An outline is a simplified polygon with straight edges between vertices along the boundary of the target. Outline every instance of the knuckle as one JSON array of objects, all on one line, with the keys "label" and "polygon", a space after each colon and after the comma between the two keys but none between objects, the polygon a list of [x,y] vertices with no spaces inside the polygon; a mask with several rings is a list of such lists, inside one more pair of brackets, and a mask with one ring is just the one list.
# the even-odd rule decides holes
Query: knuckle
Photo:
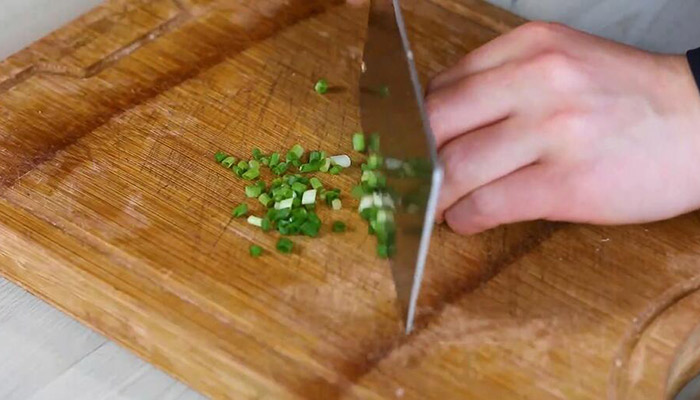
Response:
[{"label": "knuckle", "polygon": [[576,60],[563,52],[555,51],[551,51],[540,54],[531,61],[530,67],[534,70],[533,73],[544,78],[547,85],[555,90],[566,92],[573,91],[582,86],[585,80],[585,75],[583,70]]},{"label": "knuckle", "polygon": [[577,134],[586,131],[586,117],[579,112],[569,111],[555,113],[554,115],[550,116],[546,124],[550,132],[559,133],[564,133]]},{"label": "knuckle", "polygon": [[485,224],[488,222],[493,220],[498,214],[498,203],[485,187],[481,189],[478,189],[471,193],[467,198],[471,212],[473,218],[478,222]]},{"label": "knuckle", "polygon": [[515,30],[524,35],[528,35],[539,42],[544,41],[554,41],[554,38],[562,33],[564,26],[558,23],[539,21],[534,21],[523,24]]}]

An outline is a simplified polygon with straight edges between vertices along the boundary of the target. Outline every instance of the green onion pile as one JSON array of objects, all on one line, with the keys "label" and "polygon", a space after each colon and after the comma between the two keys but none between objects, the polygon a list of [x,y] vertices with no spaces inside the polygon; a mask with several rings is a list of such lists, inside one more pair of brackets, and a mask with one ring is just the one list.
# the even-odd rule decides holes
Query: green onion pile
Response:
[{"label": "green onion pile", "polygon": [[[275,229],[282,236],[275,245],[278,252],[287,254],[292,253],[295,244],[286,236],[299,235],[317,237],[323,222],[315,212],[317,200],[323,201],[334,210],[340,210],[342,206],[341,189],[326,189],[318,176],[308,176],[317,173],[339,174],[352,163],[348,155],[328,156],[325,152],[317,150],[306,153],[301,144],[296,144],[285,154],[276,152],[266,155],[258,148],[252,149],[252,159],[242,160],[219,151],[215,155],[216,162],[251,183],[245,187],[245,197],[257,200],[267,211],[262,215],[248,215],[249,209],[246,203],[239,204],[232,211],[233,218],[247,217],[247,222],[267,232]],[[380,143],[379,135],[373,134],[367,137],[362,133],[355,133],[351,139],[354,151],[367,154],[365,162],[361,164],[362,173],[360,183],[352,189],[352,195],[359,200],[359,212],[362,218],[368,222],[368,232],[377,238],[377,255],[382,258],[390,258],[395,251],[394,201],[387,191],[386,178],[382,171],[385,162],[388,170],[396,169],[397,160],[384,160],[379,152]],[[318,94],[328,93],[329,86],[325,79],[320,79],[313,88]],[[332,233],[346,232],[346,223],[334,220],[331,227]],[[267,168],[276,178],[267,184],[261,177],[261,168]],[[260,257],[263,253],[262,247],[252,244],[249,248],[250,257]]]},{"label": "green onion pile", "polygon": [[[252,184],[245,186],[246,198],[255,199],[267,210],[263,215],[248,215],[249,208],[246,203],[239,204],[232,211],[233,217],[246,217],[249,224],[259,227],[266,232],[275,229],[283,236],[298,235],[313,237],[318,236],[322,223],[315,210],[318,199],[334,210],[342,209],[341,190],[336,188],[325,188],[318,176],[307,177],[310,173],[324,172],[337,175],[352,164],[348,155],[328,156],[322,151],[311,151],[307,154],[301,145],[296,144],[282,157],[279,152],[265,155],[258,149],[253,149],[251,160],[239,160],[232,156],[219,151],[215,155],[216,162]],[[292,253],[293,243],[290,239],[282,237],[277,244],[277,250],[282,253]],[[261,177],[261,168],[267,168],[277,177],[267,184]],[[262,248],[253,244],[250,248],[250,256],[257,257],[262,254]],[[346,229],[344,223],[337,221],[332,226],[332,232],[342,232]],[[297,169],[299,173],[285,173],[291,169]]]}]

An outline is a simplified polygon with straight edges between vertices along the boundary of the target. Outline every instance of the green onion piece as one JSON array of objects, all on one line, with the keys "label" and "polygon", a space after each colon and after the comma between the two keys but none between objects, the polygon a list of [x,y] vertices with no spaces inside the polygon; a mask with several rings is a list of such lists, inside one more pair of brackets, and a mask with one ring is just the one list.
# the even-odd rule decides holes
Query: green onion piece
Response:
[{"label": "green onion piece", "polygon": [[267,157],[261,157],[260,160],[259,160],[262,165],[267,166],[269,165],[269,158]]},{"label": "green onion piece", "polygon": [[233,209],[232,214],[235,217],[241,217],[246,215],[248,211],[248,207],[245,203],[241,203]]},{"label": "green onion piece", "polygon": [[218,151],[220,152],[216,152],[214,157],[217,163],[221,163],[222,161],[228,157],[225,153]]},{"label": "green onion piece", "polygon": [[300,195],[305,191],[307,190],[307,185],[304,184],[300,182],[294,182],[291,186],[292,190],[298,194]]},{"label": "green onion piece", "polygon": [[342,207],[342,202],[340,199],[336,198],[337,199],[333,199],[331,205],[332,203],[332,208],[335,210],[340,210]]},{"label": "green onion piece", "polygon": [[342,155],[331,156],[330,158],[332,165],[336,165],[341,167],[343,168],[347,168],[351,166],[351,160],[349,156],[344,154],[340,154]]},{"label": "green onion piece", "polygon": [[272,168],[276,167],[279,164],[280,160],[280,154],[276,152],[274,153],[272,153],[269,158],[269,167]]},{"label": "green onion piece", "polygon": [[378,257],[385,259],[389,258],[389,249],[387,244],[377,244],[377,248],[376,249]]},{"label": "green onion piece", "polygon": [[252,225],[259,227],[261,227],[262,222],[262,218],[255,216],[252,215],[247,218],[247,222]]},{"label": "green onion piece", "polygon": [[287,171],[288,167],[288,164],[284,162],[281,162],[276,166],[274,171],[273,172],[278,176],[283,174]]},{"label": "green onion piece", "polygon": [[263,155],[260,149],[256,148],[255,147],[252,151],[252,155],[255,160],[259,160],[262,156]]},{"label": "green onion piece", "polygon": [[233,165],[231,169],[236,175],[240,177],[245,171],[240,168],[236,165]]},{"label": "green onion piece", "polygon": [[229,156],[222,160],[220,164],[226,168],[231,168],[236,162],[237,161],[235,157],[231,156]]},{"label": "green onion piece", "polygon": [[331,167],[328,172],[333,175],[337,175],[341,173],[339,172],[342,172],[343,168],[337,165]]},{"label": "green onion piece", "polygon": [[245,187],[245,189],[246,197],[251,198],[256,198],[261,195],[262,191],[259,185],[255,184],[253,185],[249,185]]},{"label": "green onion piece", "polygon": [[369,140],[368,149],[372,152],[378,153],[380,148],[380,137],[378,133],[372,133]]},{"label": "green onion piece", "polygon": [[305,221],[300,227],[300,232],[306,236],[313,237],[319,236],[318,235],[320,228],[320,224],[316,224],[310,221]]},{"label": "green onion piece", "polygon": [[351,195],[356,198],[360,199],[366,193],[361,185],[357,185],[355,186],[354,186],[351,192]]},{"label": "green onion piece", "polygon": [[253,257],[258,257],[262,254],[263,250],[260,246],[256,245],[250,245],[249,250],[250,255]]},{"label": "green onion piece", "polygon": [[301,203],[303,205],[305,205],[314,204],[316,200],[316,196],[317,192],[316,189],[310,189],[312,190],[307,190],[303,192]]},{"label": "green onion piece", "polygon": [[376,169],[380,167],[382,163],[382,157],[376,154],[370,154],[367,160],[367,166],[371,169]]},{"label": "green onion piece", "polygon": [[272,224],[270,218],[269,218],[266,216],[262,218],[261,227],[263,231],[267,232],[272,228]]},{"label": "green onion piece", "polygon": [[301,199],[298,197],[297,197],[293,199],[293,208],[298,207],[301,205]]},{"label": "green onion piece", "polygon": [[300,172],[305,173],[314,172],[319,170],[323,162],[321,161],[315,161],[306,164],[302,164],[299,168]]},{"label": "green onion piece", "polygon": [[352,141],[353,149],[356,151],[361,152],[365,151],[365,136],[362,132],[358,132],[354,134],[353,133]]},{"label": "green onion piece", "polygon": [[342,232],[346,231],[346,224],[341,221],[334,221],[332,225],[332,231],[336,233]]},{"label": "green onion piece", "polygon": [[299,144],[295,144],[290,151],[290,153],[294,154],[296,156],[295,159],[300,159],[303,157],[304,153],[304,148]]},{"label": "green onion piece", "polygon": [[330,158],[325,158],[320,168],[319,167],[319,171],[324,172],[328,172],[331,166],[331,162]]},{"label": "green onion piece", "polygon": [[320,219],[315,212],[309,212],[308,215],[307,219],[310,221],[311,221],[316,224],[321,225],[321,221]]},{"label": "green onion piece", "polygon": [[280,210],[287,209],[291,209],[293,205],[293,200],[292,198],[288,198],[276,203],[275,205],[275,209]]},{"label": "green onion piece", "polygon": [[294,244],[293,243],[290,239],[286,238],[280,238],[277,243],[276,247],[279,252],[287,254],[292,252]]},{"label": "green onion piece", "polygon": [[309,154],[309,163],[311,163],[317,161],[321,161],[322,157],[321,152],[319,151],[311,151]]},{"label": "green onion piece", "polygon": [[248,162],[244,161],[246,160],[240,160],[242,161],[238,162],[237,166],[244,171],[248,170],[249,167]]},{"label": "green onion piece", "polygon": [[318,189],[323,187],[323,186],[321,182],[318,178],[314,177],[313,177],[310,179],[310,183],[313,189]]},{"label": "green onion piece", "polygon": [[319,79],[316,83],[314,87],[314,90],[319,94],[323,94],[327,93],[328,89],[328,84],[326,80],[324,79]]},{"label": "green onion piece", "polygon": [[295,166],[296,167],[300,167],[302,163],[301,160],[297,159],[295,159],[291,161],[291,164]]},{"label": "green onion piece", "polygon": [[283,220],[287,218],[291,215],[291,207],[289,208],[285,208],[277,210],[276,211],[274,221],[279,221]]},{"label": "green onion piece", "polygon": [[259,169],[260,167],[260,162],[256,160],[251,160],[248,162],[249,168],[250,169]]},{"label": "green onion piece", "polygon": [[274,202],[274,201],[267,193],[263,193],[259,195],[258,200],[262,205],[266,207],[270,207]]},{"label": "green onion piece", "polygon": [[260,173],[259,169],[248,169],[241,177],[244,179],[248,180],[252,180],[259,177]]}]

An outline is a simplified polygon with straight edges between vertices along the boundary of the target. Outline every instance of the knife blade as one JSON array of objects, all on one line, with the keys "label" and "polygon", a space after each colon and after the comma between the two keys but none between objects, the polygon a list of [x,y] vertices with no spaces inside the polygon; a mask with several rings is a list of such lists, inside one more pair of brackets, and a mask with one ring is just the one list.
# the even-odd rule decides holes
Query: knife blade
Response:
[{"label": "knife blade", "polygon": [[387,180],[387,191],[394,197],[395,251],[389,260],[398,303],[405,320],[405,333],[410,333],[413,328],[413,323],[435,216],[439,188],[442,181],[443,171],[437,155],[436,145],[426,117],[422,99],[423,95],[398,0],[371,0],[367,36],[364,50],[362,72],[360,79],[360,111],[363,130],[367,133],[378,134],[381,144],[381,154],[386,161],[384,170]]}]

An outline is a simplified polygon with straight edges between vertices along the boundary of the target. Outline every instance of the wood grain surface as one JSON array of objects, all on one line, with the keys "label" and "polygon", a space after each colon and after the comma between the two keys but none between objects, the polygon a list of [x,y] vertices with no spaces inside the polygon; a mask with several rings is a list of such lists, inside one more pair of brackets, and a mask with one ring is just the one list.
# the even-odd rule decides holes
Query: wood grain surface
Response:
[{"label": "wood grain surface", "polygon": [[[340,212],[323,211],[320,218],[347,220],[351,231],[340,237],[325,231],[318,240],[297,240],[299,249],[290,257],[273,252],[276,237],[229,217],[231,206],[242,200],[243,183],[213,162],[213,152],[223,150],[245,157],[254,146],[268,152],[300,143],[332,152],[348,152],[350,134],[359,127],[356,91],[367,10],[349,8],[336,0],[113,0],[0,64],[0,273],[213,398],[252,399],[373,399],[516,398],[539,399],[664,399],[698,369],[697,345],[700,308],[699,224],[697,214],[645,227],[600,228],[542,223],[520,224],[465,239],[438,227],[431,249],[416,333],[403,337],[388,266],[374,257],[373,242],[351,206]],[[422,78],[426,79],[473,48],[524,21],[476,0],[415,0],[403,2]],[[347,192],[360,173],[353,168],[333,182]],[[322,76],[338,89],[320,97],[311,88]],[[249,243],[261,243],[269,252],[259,260],[247,257]]]}]

